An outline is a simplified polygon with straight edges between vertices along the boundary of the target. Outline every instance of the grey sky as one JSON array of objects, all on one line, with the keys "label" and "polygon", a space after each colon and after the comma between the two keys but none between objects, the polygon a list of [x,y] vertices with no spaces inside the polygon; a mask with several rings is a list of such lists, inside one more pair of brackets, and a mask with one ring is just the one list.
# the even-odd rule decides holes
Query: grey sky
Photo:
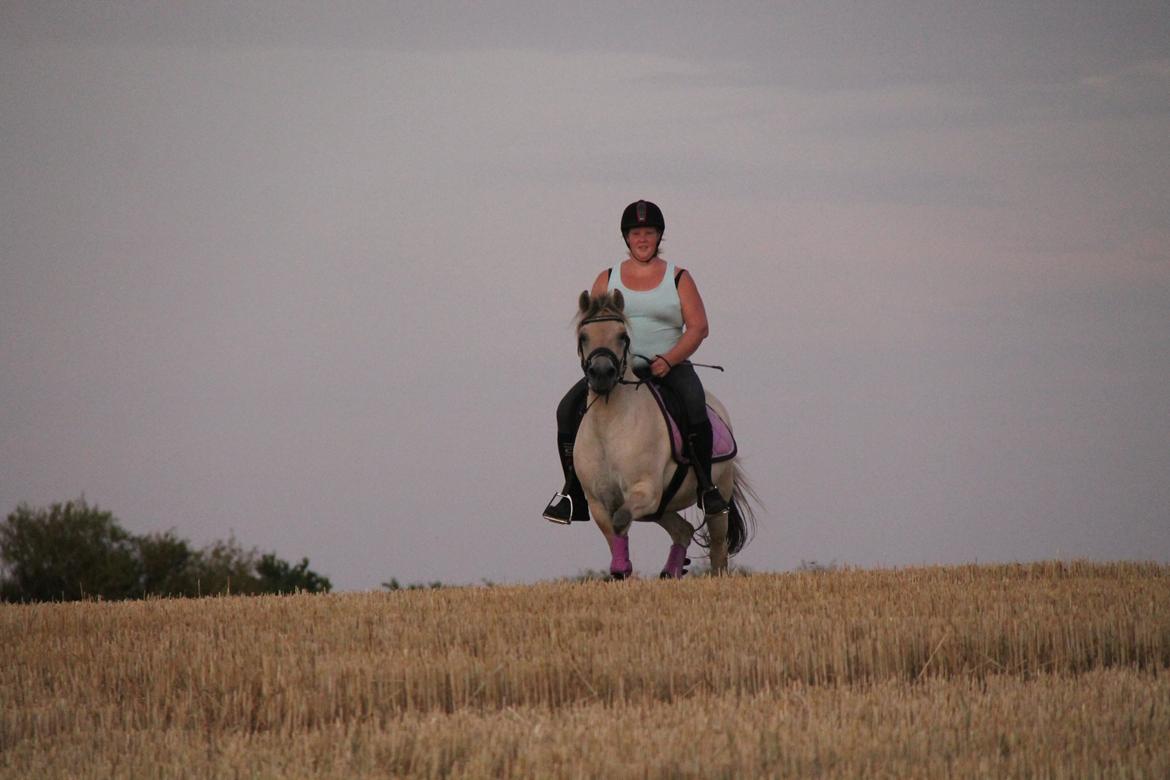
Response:
[{"label": "grey sky", "polygon": [[[808,558],[865,566],[1072,557],[1170,559],[1170,14],[1163,3],[869,3],[640,5],[635,19],[627,4],[3,3],[0,16],[0,510],[87,495],[137,531],[171,528],[201,544],[229,534],[291,559],[306,555],[341,588],[372,588],[383,580],[536,580],[605,565],[608,552],[594,527],[550,527],[538,514],[558,482],[552,409],[577,372],[569,323],[577,293],[622,255],[617,216],[630,199],[651,198],[667,213],[667,256],[692,270],[707,302],[713,333],[696,358],[729,369],[703,378],[730,405],[746,466],[766,503],[757,537],[739,560],[758,569],[786,569]],[[657,526],[633,529],[635,567],[657,572],[669,543]]]}]

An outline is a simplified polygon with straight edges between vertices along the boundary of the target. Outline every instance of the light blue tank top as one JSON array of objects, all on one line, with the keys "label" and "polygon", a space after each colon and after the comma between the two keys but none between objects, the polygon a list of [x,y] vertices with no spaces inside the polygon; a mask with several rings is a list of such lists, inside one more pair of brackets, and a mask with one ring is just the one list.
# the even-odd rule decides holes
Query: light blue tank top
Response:
[{"label": "light blue tank top", "polygon": [[[678,292],[674,279],[676,271],[673,264],[669,263],[660,284],[652,290],[641,291],[628,289],[622,282],[620,264],[612,269],[609,280],[608,291],[620,290],[625,298],[624,311],[629,322],[629,333],[631,340],[631,357],[636,353],[653,360],[654,356],[668,352],[681,338],[684,324]],[[639,358],[632,358],[634,367],[644,366],[647,362]]]}]

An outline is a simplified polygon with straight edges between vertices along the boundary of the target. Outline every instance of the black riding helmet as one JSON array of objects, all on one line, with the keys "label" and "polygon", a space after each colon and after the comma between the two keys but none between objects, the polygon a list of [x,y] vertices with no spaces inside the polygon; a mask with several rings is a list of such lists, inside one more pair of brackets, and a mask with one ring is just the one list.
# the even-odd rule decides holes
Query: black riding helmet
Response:
[{"label": "black riding helmet", "polygon": [[651,202],[643,200],[638,200],[625,208],[621,220],[621,231],[623,238],[627,238],[629,231],[637,227],[652,227],[657,229],[661,239],[665,229],[665,225],[663,213],[657,205]]}]

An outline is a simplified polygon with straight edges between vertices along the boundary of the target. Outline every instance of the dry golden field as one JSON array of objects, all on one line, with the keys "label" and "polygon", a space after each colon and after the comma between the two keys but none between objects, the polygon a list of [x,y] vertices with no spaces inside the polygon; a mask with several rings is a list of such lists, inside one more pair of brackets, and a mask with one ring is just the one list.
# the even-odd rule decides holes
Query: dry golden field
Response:
[{"label": "dry golden field", "polygon": [[569,583],[331,595],[0,606],[0,777],[638,777],[917,776],[1170,777],[1170,566],[1131,564],[1047,564],[781,574],[671,582]]}]

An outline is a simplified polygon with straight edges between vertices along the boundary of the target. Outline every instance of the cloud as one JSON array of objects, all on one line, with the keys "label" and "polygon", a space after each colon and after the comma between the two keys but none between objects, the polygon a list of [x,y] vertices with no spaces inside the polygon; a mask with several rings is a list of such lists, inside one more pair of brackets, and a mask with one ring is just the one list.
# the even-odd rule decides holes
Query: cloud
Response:
[{"label": "cloud", "polygon": [[[519,48],[548,52],[631,52],[682,59],[705,66],[698,80],[740,86],[767,85],[814,91],[929,84],[958,86],[1059,82],[1120,70],[1170,55],[1170,19],[1159,3],[1035,2],[1023,4],[1006,0],[975,4],[944,4],[915,0],[863,4],[842,0],[772,4],[745,0],[685,7],[663,0],[640,3],[635,14],[626,3],[610,0],[584,5],[568,1],[491,3],[439,2],[423,4],[353,1],[340,5],[294,0],[238,2],[219,0],[174,5],[119,1],[88,3],[40,0],[5,3],[0,10],[0,39],[18,44],[137,47],[373,49],[407,51],[478,51]],[[645,89],[663,76],[632,70],[625,75],[630,89]]]},{"label": "cloud", "polygon": [[1170,59],[1153,59],[1138,62],[1110,71],[1086,76],[1079,81],[1077,95],[1093,115],[1160,116],[1170,116]]},{"label": "cloud", "polygon": [[1170,83],[1170,59],[1156,59],[1139,62],[1124,68],[1103,74],[1088,75],[1081,79],[1081,83],[1087,87],[1104,89],[1117,88],[1124,88],[1128,86],[1150,84],[1164,87]]}]

